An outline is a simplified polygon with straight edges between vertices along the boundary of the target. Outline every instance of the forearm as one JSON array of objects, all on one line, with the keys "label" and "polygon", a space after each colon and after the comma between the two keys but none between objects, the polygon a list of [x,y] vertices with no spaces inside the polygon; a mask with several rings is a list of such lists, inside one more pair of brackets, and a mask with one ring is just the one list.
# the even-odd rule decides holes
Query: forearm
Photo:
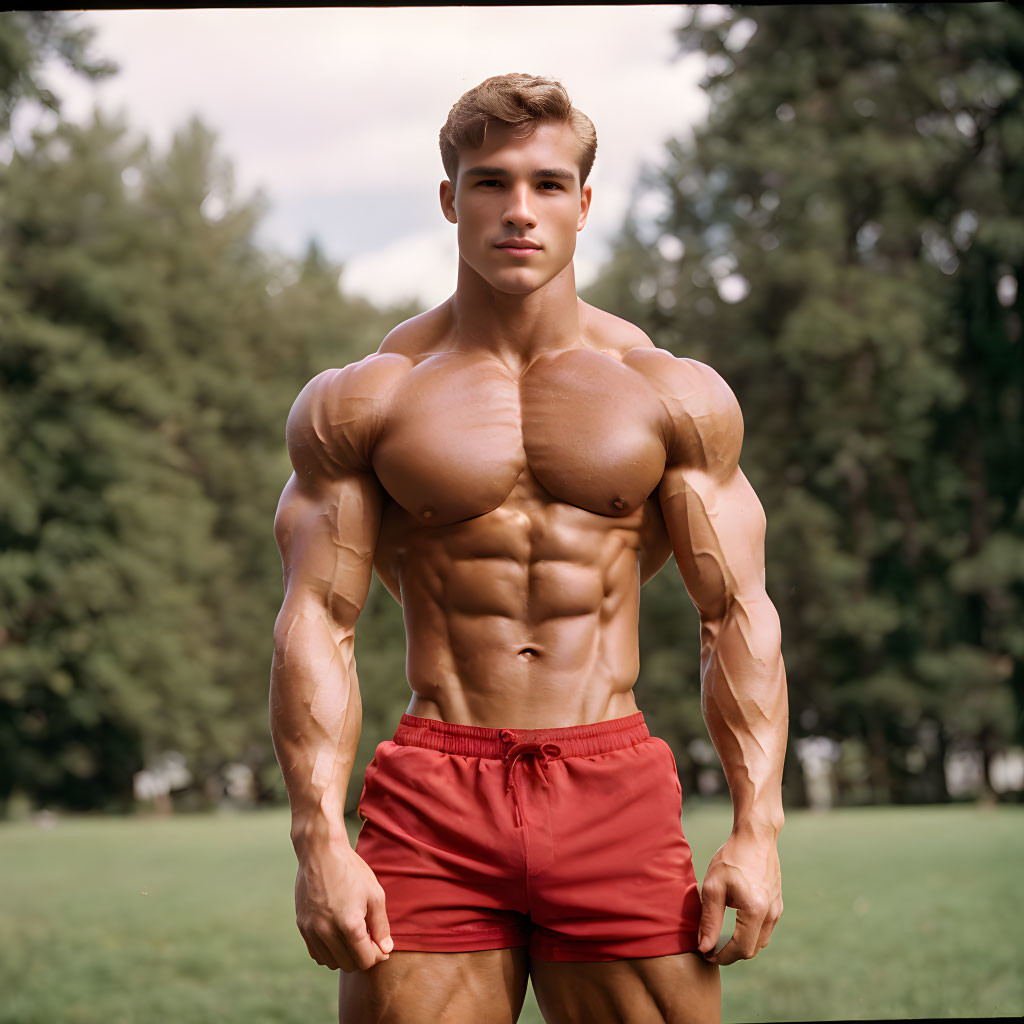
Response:
[{"label": "forearm", "polygon": [[765,593],[746,600],[731,600],[722,619],[702,621],[702,706],[708,730],[721,759],[733,801],[734,831],[775,838],[783,824],[781,783],[788,728],[788,702],[778,614]]},{"label": "forearm", "polygon": [[278,760],[282,770],[292,811],[292,840],[300,859],[311,846],[347,840],[343,817],[346,796],[361,728],[361,705],[354,660],[352,631],[333,626],[324,613],[315,610],[291,611],[285,604],[275,628],[270,701],[271,730]]}]

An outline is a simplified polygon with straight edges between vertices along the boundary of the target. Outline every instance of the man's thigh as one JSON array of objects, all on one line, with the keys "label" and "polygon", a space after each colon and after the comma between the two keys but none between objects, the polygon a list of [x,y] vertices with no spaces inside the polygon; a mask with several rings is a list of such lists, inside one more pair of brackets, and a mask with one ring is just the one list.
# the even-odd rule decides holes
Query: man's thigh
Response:
[{"label": "man's thigh", "polygon": [[625,1022],[629,1024],[719,1024],[721,1009],[719,967],[708,963],[699,953],[686,953],[668,956],[599,962],[550,962],[533,959],[529,965],[535,995],[547,1024],[603,1024],[607,1022]]},{"label": "man's thigh", "polygon": [[456,953],[393,952],[388,959],[365,971],[341,974],[339,999],[339,1024],[503,1024],[515,1024],[522,1006],[528,978],[528,959],[525,947]]}]

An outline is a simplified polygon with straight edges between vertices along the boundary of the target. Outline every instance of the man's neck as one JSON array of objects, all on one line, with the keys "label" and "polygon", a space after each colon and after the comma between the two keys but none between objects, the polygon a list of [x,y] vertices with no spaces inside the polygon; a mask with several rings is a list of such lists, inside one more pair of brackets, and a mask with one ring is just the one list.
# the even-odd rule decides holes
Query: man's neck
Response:
[{"label": "man's neck", "polygon": [[572,262],[560,274],[536,291],[521,295],[499,292],[460,260],[457,288],[450,301],[456,337],[461,348],[487,352],[499,359],[519,374],[538,356],[546,352],[579,347],[581,343],[579,320],[579,301],[576,293],[574,272]]}]

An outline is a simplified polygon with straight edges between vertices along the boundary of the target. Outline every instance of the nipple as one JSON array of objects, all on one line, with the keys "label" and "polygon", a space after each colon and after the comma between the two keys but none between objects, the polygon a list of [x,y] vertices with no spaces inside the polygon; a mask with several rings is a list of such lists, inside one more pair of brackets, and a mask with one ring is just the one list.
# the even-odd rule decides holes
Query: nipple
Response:
[{"label": "nipple", "polygon": [[422,509],[421,514],[423,519],[428,520],[434,516],[434,510],[431,506],[427,506]]},{"label": "nipple", "polygon": [[618,510],[622,510],[625,506],[624,500],[620,497],[615,497],[617,498],[613,499],[611,504]]}]

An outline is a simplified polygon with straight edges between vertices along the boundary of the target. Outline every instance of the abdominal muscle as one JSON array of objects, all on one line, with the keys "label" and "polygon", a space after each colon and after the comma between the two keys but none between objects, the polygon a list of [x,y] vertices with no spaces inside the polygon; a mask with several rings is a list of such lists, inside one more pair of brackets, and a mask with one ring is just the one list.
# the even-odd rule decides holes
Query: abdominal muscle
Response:
[{"label": "abdominal muscle", "polygon": [[638,675],[639,541],[643,507],[623,517],[606,517],[552,499],[526,472],[503,504],[487,514],[453,524],[425,527],[393,502],[386,508],[376,559],[378,572],[391,591],[401,595],[407,638],[407,674],[413,694],[407,713],[453,723],[500,728],[558,728],[629,716],[637,711],[632,689]]}]

